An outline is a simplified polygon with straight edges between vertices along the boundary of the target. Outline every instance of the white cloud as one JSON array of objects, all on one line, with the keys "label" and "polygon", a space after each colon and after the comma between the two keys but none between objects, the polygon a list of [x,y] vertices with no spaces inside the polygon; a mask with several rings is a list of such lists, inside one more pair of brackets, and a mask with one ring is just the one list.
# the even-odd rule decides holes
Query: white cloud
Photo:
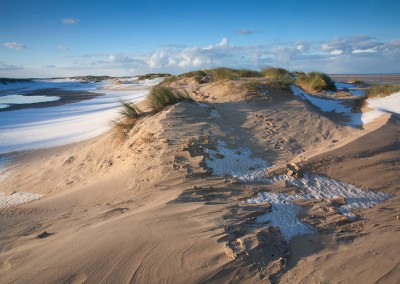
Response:
[{"label": "white cloud", "polygon": [[351,52],[354,53],[374,53],[379,52],[375,49],[373,48],[370,48],[366,49],[355,49]]},{"label": "white cloud", "polygon": [[14,42],[7,42],[3,43],[3,46],[11,49],[18,49],[18,50],[27,48],[27,46],[25,45]]},{"label": "white cloud", "polygon": [[334,55],[339,55],[343,53],[343,50],[339,49],[335,49],[333,50],[332,50],[328,53]]},{"label": "white cloud", "polygon": [[63,24],[68,25],[78,24],[80,21],[79,19],[75,18],[63,18],[62,21]]}]

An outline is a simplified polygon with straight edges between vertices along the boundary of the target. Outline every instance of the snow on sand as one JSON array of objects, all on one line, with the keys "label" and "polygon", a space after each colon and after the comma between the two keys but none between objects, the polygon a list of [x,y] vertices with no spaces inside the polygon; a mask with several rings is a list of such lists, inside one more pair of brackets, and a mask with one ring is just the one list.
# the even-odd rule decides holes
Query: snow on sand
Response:
[{"label": "snow on sand", "polygon": [[294,203],[297,200],[328,199],[344,197],[347,203],[339,207],[337,211],[351,219],[357,218],[352,211],[355,209],[364,209],[372,207],[392,197],[390,194],[365,190],[349,184],[318,175],[309,175],[305,174],[302,178],[297,179],[284,175],[279,175],[268,179],[265,175],[265,171],[268,167],[267,162],[259,158],[252,157],[251,152],[248,148],[242,147],[231,149],[227,148],[226,143],[222,141],[218,141],[216,150],[207,150],[209,157],[205,159],[206,165],[213,170],[213,175],[225,175],[235,177],[240,181],[245,182],[258,182],[270,184],[284,179],[287,183],[300,189],[303,193],[298,195],[270,192],[259,193],[257,197],[248,199],[246,203],[261,203],[270,202],[272,206],[272,211],[257,218],[257,222],[269,222],[270,225],[279,227],[285,239],[289,241],[296,236],[315,232],[315,228],[308,224],[301,222],[297,216],[302,207]]},{"label": "snow on sand", "polygon": [[[149,87],[156,84],[163,79],[153,79],[155,80],[137,81],[137,84],[128,84],[116,85],[102,83],[90,84],[79,84],[75,81],[69,82],[62,81],[62,87],[71,90],[75,88],[81,90],[86,87],[85,91],[93,91],[97,93],[104,93],[104,95],[88,100],[59,106],[37,109],[27,109],[4,112],[0,112],[0,154],[15,151],[30,149],[41,148],[62,145],[91,138],[106,132],[110,127],[108,123],[117,116],[120,101],[127,100],[137,102],[145,98],[148,92]],[[39,88],[32,83],[28,84],[24,83],[24,90],[29,89],[29,90]],[[39,84],[41,86],[51,87],[51,83],[46,81]],[[57,84],[52,85],[53,88],[61,86]],[[95,89],[95,86],[99,87],[100,89]]]}]

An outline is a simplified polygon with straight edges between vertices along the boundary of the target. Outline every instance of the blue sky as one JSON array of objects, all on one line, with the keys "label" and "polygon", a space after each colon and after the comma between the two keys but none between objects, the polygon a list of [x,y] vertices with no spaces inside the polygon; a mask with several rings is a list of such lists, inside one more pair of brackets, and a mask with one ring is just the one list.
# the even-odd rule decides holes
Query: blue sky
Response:
[{"label": "blue sky", "polygon": [[2,0],[0,14],[0,77],[46,77],[84,75],[90,74],[97,75],[128,76],[152,72],[181,73],[190,70],[223,66],[238,68],[259,69],[266,66],[278,66],[293,70],[309,71],[314,70],[330,73],[400,73],[400,0],[332,1],[291,0],[237,1],[196,0],[176,1],[136,1],[38,0]]}]

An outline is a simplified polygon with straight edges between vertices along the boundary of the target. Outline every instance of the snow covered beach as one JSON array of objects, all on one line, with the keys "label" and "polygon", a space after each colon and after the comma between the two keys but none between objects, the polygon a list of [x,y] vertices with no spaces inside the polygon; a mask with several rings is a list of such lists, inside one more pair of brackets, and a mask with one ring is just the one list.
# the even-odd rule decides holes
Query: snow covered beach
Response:
[{"label": "snow covered beach", "polygon": [[94,97],[88,100],[51,107],[39,108],[27,108],[19,110],[0,112],[0,154],[15,151],[48,147],[66,144],[90,138],[106,132],[109,128],[109,123],[116,115],[121,101],[127,101],[138,102],[146,96],[149,88],[163,79],[158,79],[139,81],[132,78],[118,85],[113,81],[104,81],[97,83],[83,83],[78,80],[65,79],[47,80],[41,80],[29,82],[0,85],[1,96],[0,100],[3,110],[6,110],[7,106],[13,104],[32,104],[45,101],[55,100],[56,96],[35,96],[23,95],[29,92],[45,89],[59,89],[63,91],[79,91],[100,93],[104,95]]}]

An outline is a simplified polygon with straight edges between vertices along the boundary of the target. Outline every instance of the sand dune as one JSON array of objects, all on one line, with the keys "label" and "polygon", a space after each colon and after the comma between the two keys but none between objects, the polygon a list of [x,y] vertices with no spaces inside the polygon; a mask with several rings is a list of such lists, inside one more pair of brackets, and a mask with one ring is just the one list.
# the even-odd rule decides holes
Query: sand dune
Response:
[{"label": "sand dune", "polygon": [[[262,94],[249,93],[238,81],[197,84],[189,78],[174,83],[176,87],[185,88],[197,102],[180,102],[157,114],[140,118],[126,141],[117,141],[110,132],[83,142],[50,148],[15,153],[11,156],[13,167],[6,167],[0,190],[10,196],[15,190],[44,195],[40,200],[0,210],[0,263],[0,282],[93,283],[157,283],[161,282],[188,283],[208,282],[212,283],[303,282],[378,282],[395,283],[400,279],[399,268],[400,262],[398,245],[399,221],[398,171],[400,163],[399,138],[400,125],[397,117],[387,115],[362,129],[346,125],[346,118],[336,114],[326,114],[292,93],[266,84]],[[313,230],[286,239],[282,229],[261,219],[274,211],[272,202],[250,204],[243,201],[257,197],[260,192],[301,196],[301,187],[281,179],[271,183],[241,179],[241,175],[256,173],[268,179],[285,173],[288,162],[298,162],[303,171],[337,181],[345,188],[348,183],[360,191],[383,192],[389,199],[367,209],[350,210],[355,217],[352,221],[339,210],[346,204],[346,198],[333,196],[296,200],[296,217]]]}]

